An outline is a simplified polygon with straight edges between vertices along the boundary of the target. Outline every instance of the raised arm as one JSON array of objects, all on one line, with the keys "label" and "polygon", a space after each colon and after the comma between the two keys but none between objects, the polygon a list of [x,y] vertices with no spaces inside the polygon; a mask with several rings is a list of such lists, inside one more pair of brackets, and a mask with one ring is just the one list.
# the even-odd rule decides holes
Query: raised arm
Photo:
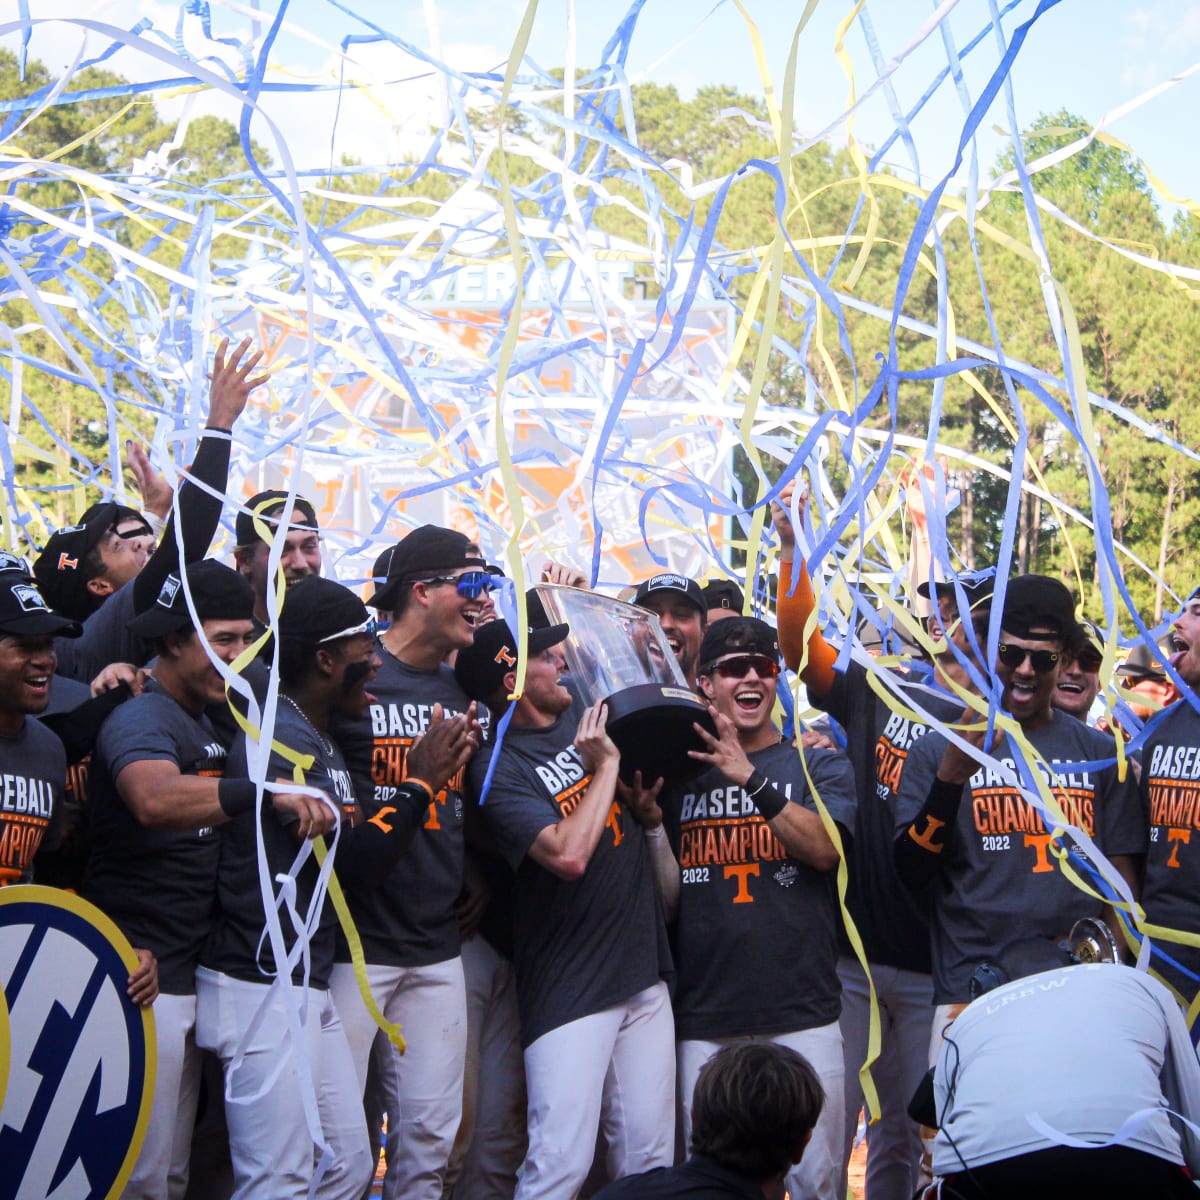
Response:
[{"label": "raised arm", "polygon": [[[898,809],[899,828],[893,846],[894,862],[902,882],[913,890],[922,890],[942,871],[947,841],[958,819],[964,789],[979,766],[976,760],[952,742],[947,742],[940,758],[933,757],[926,751],[927,734],[910,749],[901,781]],[[970,743],[983,747],[985,732],[981,730],[963,730],[963,737]],[[964,726],[978,723],[979,715],[968,707],[959,720]]]},{"label": "raised arm", "polygon": [[[824,696],[833,686],[837,651],[825,641],[815,624],[812,633],[805,639],[805,631],[816,606],[815,595],[806,565],[801,561],[796,586],[792,589],[791,582],[796,550],[795,534],[788,511],[795,483],[786,486],[778,500],[771,505],[772,520],[780,541],[779,579],[777,601],[778,631],[781,651],[788,667],[799,672],[810,693],[817,697]],[[807,505],[807,497],[803,494],[799,500],[799,511],[802,515]]]},{"label": "raised arm", "polygon": [[245,358],[251,342],[245,338],[226,361],[227,339],[217,348],[211,376],[209,417],[195,459],[179,490],[177,530],[174,514],[168,520],[161,542],[134,583],[134,608],[140,613],[153,604],[168,574],[179,569],[180,562],[194,562],[206,555],[220,520],[227,484],[234,423],[244,410],[251,392],[266,380],[267,375],[251,376],[263,353],[258,351]]}]

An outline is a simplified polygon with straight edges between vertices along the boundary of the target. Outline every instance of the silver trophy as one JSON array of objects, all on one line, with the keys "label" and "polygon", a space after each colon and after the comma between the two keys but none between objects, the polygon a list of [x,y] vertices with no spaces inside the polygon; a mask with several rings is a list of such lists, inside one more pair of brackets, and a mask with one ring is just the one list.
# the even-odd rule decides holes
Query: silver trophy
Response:
[{"label": "silver trophy", "polygon": [[607,732],[621,752],[621,777],[627,781],[639,770],[646,785],[661,777],[671,782],[696,776],[705,766],[688,757],[687,750],[704,748],[693,726],[697,723],[715,734],[715,728],[706,706],[688,686],[655,613],[599,594],[571,587],[543,584],[534,589],[551,624],[568,623],[570,632],[562,647],[574,687],[586,705],[602,700],[608,705]]},{"label": "silver trophy", "polygon": [[1119,964],[1122,960],[1121,951],[1114,936],[1105,921],[1098,918],[1088,917],[1076,921],[1070,930],[1068,941],[1072,958],[1079,963],[1106,963]]}]

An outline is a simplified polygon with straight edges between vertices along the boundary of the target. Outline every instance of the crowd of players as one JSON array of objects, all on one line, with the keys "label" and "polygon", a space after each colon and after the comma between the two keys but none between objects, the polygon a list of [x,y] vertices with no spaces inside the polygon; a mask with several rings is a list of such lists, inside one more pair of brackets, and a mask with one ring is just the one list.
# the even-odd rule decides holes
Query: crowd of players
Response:
[{"label": "crowd of players", "polygon": [[[864,1099],[860,1076],[877,1010],[880,1040],[868,1129],[868,1200],[907,1199],[921,1181],[922,1137],[907,1107],[951,1022],[985,986],[1063,965],[1063,940],[1080,918],[1104,919],[1129,957],[1118,908],[1138,897],[1147,928],[1200,932],[1200,717],[1187,698],[1156,720],[1136,762],[1119,754],[1112,734],[1087,723],[1100,689],[1101,647],[1063,583],[1037,575],[1008,579],[993,622],[994,579],[969,575],[929,588],[931,661],[873,667],[824,640],[784,497],[772,513],[781,548],[776,625],[745,615],[738,590],[665,572],[638,584],[631,602],[656,614],[684,678],[710,708],[714,731],[698,728],[693,778],[623,780],[602,702],[586,707],[566,679],[567,626],[550,624],[534,602],[523,640],[493,609],[496,570],[461,532],[424,525],[379,555],[368,601],[322,575],[320,524],[308,500],[268,491],[237,507],[234,565],[206,557],[223,511],[233,427],[258,379],[247,344],[215,358],[208,426],[177,496],[130,450],[146,511],[101,502],[49,539],[30,574],[21,558],[0,555],[0,880],[71,886],[107,913],[140,952],[129,998],[155,1007],[159,1063],[149,1127],[126,1197],[280,1197],[365,1195],[385,1138],[385,1197],[570,1198],[625,1179],[611,1195],[840,1195]],[[748,1043],[787,1046],[812,1067],[823,1101],[787,1064],[765,1063],[805,1098],[805,1137],[747,1191],[708,1178],[690,1192],[631,1180],[713,1140],[692,1126],[697,1082],[721,1048]],[[1176,700],[1160,660],[1142,648],[1125,665],[1130,707],[1144,720]],[[831,723],[800,738],[776,721],[782,661]],[[1200,948],[1172,940],[1152,962],[1186,1010],[1197,993]],[[1200,596],[1190,598],[1174,623],[1175,671],[1200,692]],[[1132,1148],[1176,1169],[1186,1159],[1179,1138],[1138,1142]],[[224,1114],[230,1167],[200,1142]],[[1053,1146],[1028,1139],[986,1151],[1003,1160]],[[999,695],[1004,721],[979,716],[981,683]],[[258,856],[290,886],[264,897]],[[1118,873],[1106,885],[1093,870],[1098,849]],[[549,581],[579,586],[583,579],[551,564]],[[932,1167],[952,1177],[957,1161],[943,1147]],[[1047,820],[1029,798],[1036,789],[1062,822]],[[513,700],[524,640],[524,687]]]}]

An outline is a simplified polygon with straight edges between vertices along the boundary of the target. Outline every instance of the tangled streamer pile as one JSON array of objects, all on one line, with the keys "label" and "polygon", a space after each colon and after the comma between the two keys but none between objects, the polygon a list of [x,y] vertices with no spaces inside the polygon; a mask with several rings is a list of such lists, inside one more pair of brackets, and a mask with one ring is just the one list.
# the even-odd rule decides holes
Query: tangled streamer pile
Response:
[{"label": "tangled streamer pile", "polygon": [[[986,560],[1004,576],[1052,548],[1074,577],[1088,614],[1110,632],[1106,658],[1149,631],[1193,580],[1114,533],[1114,510],[1127,502],[1110,483],[1127,437],[1153,458],[1166,497],[1199,458],[1186,416],[1168,423],[1097,376],[1056,247],[1062,236],[1129,272],[1161,302],[1189,306],[1200,269],[1085,217],[1040,183],[1107,153],[1191,216],[1104,127],[1042,127],[1043,143],[1021,142],[1009,72],[1053,0],[940,6],[886,59],[865,6],[854,7],[831,48],[851,71],[845,39],[861,33],[873,78],[847,77],[848,109],[832,127],[811,133],[793,124],[809,13],[801,17],[782,82],[765,79],[762,101],[713,109],[714,139],[734,149],[711,170],[666,152],[626,68],[644,4],[635,0],[601,48],[564,45],[561,72],[526,53],[539,6],[530,2],[505,65],[470,72],[330,0],[341,29],[332,76],[299,78],[277,55],[292,20],[287,0],[249,26],[240,6],[185,0],[173,26],[144,20],[128,29],[90,19],[41,21],[28,5],[0,30],[19,75],[43,26],[77,54],[70,71],[0,103],[0,302],[7,310],[0,365],[11,396],[2,437],[6,545],[30,550],[102,492],[122,494],[121,449],[127,438],[149,439],[156,462],[174,479],[203,426],[204,370],[218,338],[249,335],[266,348],[271,382],[238,427],[230,495],[289,485],[317,501],[327,542],[326,572],[361,583],[378,548],[427,520],[463,528],[519,579],[547,558],[569,560],[598,584],[621,584],[658,566],[749,580],[760,601],[773,555],[767,505],[802,472],[813,498],[803,540],[821,589],[821,622],[851,629],[860,617],[905,623],[904,484],[918,479],[941,574]],[[358,163],[298,161],[274,116],[279,95],[379,99],[374,87],[416,64],[442,89],[444,116],[411,152]],[[118,172],[91,169],[72,155],[146,104],[184,98],[183,116]],[[923,184],[913,126],[923,107],[945,92],[962,107],[954,171]],[[234,169],[196,178],[184,149],[205,99],[235,114]],[[109,116],[54,152],[30,148],[38,120],[104,100]],[[854,140],[854,111],[870,96],[887,101],[895,132],[874,151]],[[1014,132],[998,174],[986,183],[975,140],[985,121]],[[73,388],[102,400],[83,440],[55,406]],[[945,62],[923,85],[908,72],[913,51],[938,46]],[[139,66],[134,81],[96,76],[116,55]],[[362,73],[367,49],[387,64],[374,81]],[[745,34],[766,63],[750,16]]]}]

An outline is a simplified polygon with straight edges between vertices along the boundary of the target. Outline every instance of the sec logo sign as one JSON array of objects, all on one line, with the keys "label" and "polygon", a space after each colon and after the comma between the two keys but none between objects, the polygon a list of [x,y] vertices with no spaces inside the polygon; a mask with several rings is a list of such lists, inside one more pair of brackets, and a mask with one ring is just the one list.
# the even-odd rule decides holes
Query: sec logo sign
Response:
[{"label": "sec logo sign", "polygon": [[96,908],[74,895],[41,886],[12,886],[0,893],[0,1200],[115,1200],[120,1196],[141,1146],[153,1096],[155,1045],[151,1012],[134,1006],[125,995],[128,976],[137,967],[134,953],[115,925]]}]

